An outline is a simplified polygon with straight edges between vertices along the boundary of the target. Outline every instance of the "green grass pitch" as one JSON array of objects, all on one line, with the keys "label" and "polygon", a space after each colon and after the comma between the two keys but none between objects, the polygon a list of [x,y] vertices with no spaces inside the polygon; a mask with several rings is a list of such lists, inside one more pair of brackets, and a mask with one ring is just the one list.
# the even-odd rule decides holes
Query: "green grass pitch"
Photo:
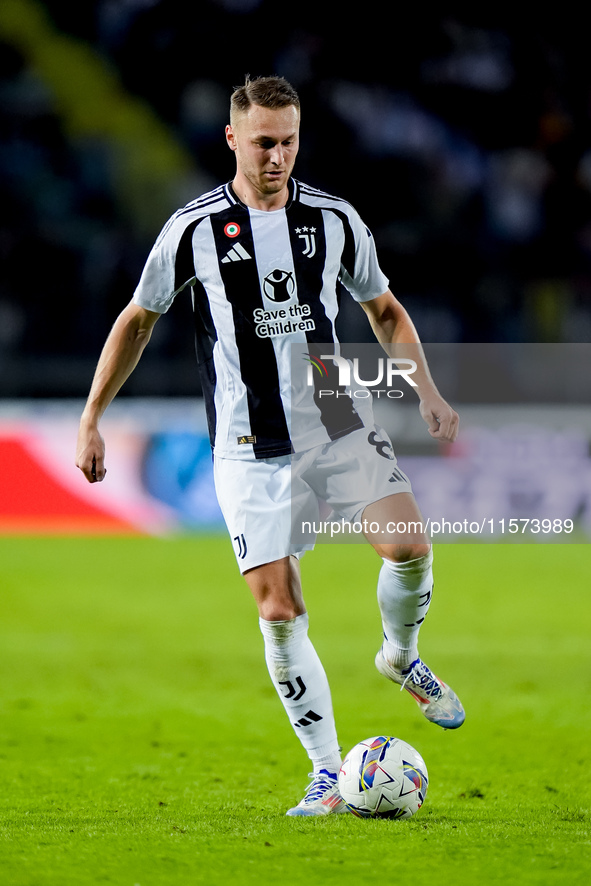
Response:
[{"label": "green grass pitch", "polygon": [[368,547],[320,545],[302,564],[313,639],[331,679],[340,740],[345,750],[362,738],[381,733],[396,734],[416,746],[427,762],[431,783],[424,808],[408,822],[366,821],[343,815],[314,820],[285,818],[285,810],[299,800],[307,783],[308,761],[292,733],[266,672],[254,604],[237,572],[229,542],[222,536],[172,539],[54,538],[0,538],[0,881],[7,886],[114,884],[118,886],[285,884],[588,884],[591,880],[591,603],[589,591],[589,545],[437,545],[434,601],[420,640],[424,659],[456,689],[468,710],[465,726],[451,734],[424,721],[413,700],[375,672],[373,658],[381,637],[374,592],[379,562]]}]

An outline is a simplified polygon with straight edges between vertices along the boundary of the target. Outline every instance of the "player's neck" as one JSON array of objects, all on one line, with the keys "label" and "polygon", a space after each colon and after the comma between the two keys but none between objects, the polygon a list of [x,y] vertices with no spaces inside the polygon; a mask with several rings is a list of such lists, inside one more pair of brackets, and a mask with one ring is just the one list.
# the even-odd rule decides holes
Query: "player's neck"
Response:
[{"label": "player's neck", "polygon": [[272,193],[261,192],[255,188],[247,178],[238,172],[232,183],[232,187],[234,192],[241,202],[250,208],[265,211],[275,211],[284,208],[288,202],[290,197],[289,180],[283,188],[279,191]]}]

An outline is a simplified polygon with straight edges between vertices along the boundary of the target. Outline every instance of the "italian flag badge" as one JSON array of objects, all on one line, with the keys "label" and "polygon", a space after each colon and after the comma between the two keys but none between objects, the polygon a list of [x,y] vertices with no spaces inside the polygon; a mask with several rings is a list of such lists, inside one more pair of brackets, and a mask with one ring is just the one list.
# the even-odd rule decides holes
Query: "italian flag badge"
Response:
[{"label": "italian flag badge", "polygon": [[237,237],[240,233],[240,226],[235,223],[229,223],[224,227],[224,232],[228,238],[233,238]]}]

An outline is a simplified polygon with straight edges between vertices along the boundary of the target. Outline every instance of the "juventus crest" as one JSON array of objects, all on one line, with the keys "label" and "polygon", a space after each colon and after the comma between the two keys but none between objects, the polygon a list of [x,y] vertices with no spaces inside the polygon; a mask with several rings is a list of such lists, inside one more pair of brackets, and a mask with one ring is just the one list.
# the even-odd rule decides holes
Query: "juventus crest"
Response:
[{"label": "juventus crest", "polygon": [[302,254],[308,258],[312,258],[316,253],[316,228],[306,226],[301,228],[296,228],[296,233],[300,239],[304,240],[304,248]]}]

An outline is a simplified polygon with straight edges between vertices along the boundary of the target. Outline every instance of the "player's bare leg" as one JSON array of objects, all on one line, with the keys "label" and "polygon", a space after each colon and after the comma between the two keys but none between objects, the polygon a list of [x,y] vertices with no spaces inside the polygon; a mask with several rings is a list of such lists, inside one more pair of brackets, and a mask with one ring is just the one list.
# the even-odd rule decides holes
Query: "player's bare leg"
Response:
[{"label": "player's bare leg", "polygon": [[255,600],[260,617],[268,621],[284,621],[292,619],[306,612],[302,591],[299,564],[296,557],[286,557],[248,570],[244,573],[244,577]]},{"label": "player's bare leg", "polygon": [[445,728],[457,728],[464,722],[465,714],[461,703],[453,690],[437,677],[419,657],[418,644],[419,631],[429,609],[433,587],[431,546],[423,528],[423,520],[413,495],[409,493],[399,493],[380,500],[365,508],[362,520],[375,531],[366,531],[366,537],[383,561],[378,581],[378,600],[384,632],[384,642],[376,657],[376,668],[387,678],[399,684],[411,694],[427,719]]},{"label": "player's bare leg", "polygon": [[312,781],[300,803],[288,811],[287,815],[312,816],[347,811],[337,790],[336,779],[341,763],[341,758],[334,720],[329,684],[322,664],[308,636],[308,617],[303,599],[298,560],[294,557],[287,557],[246,571],[244,576],[258,606],[259,621],[265,644],[265,656],[271,678],[296,734],[313,764]]}]

